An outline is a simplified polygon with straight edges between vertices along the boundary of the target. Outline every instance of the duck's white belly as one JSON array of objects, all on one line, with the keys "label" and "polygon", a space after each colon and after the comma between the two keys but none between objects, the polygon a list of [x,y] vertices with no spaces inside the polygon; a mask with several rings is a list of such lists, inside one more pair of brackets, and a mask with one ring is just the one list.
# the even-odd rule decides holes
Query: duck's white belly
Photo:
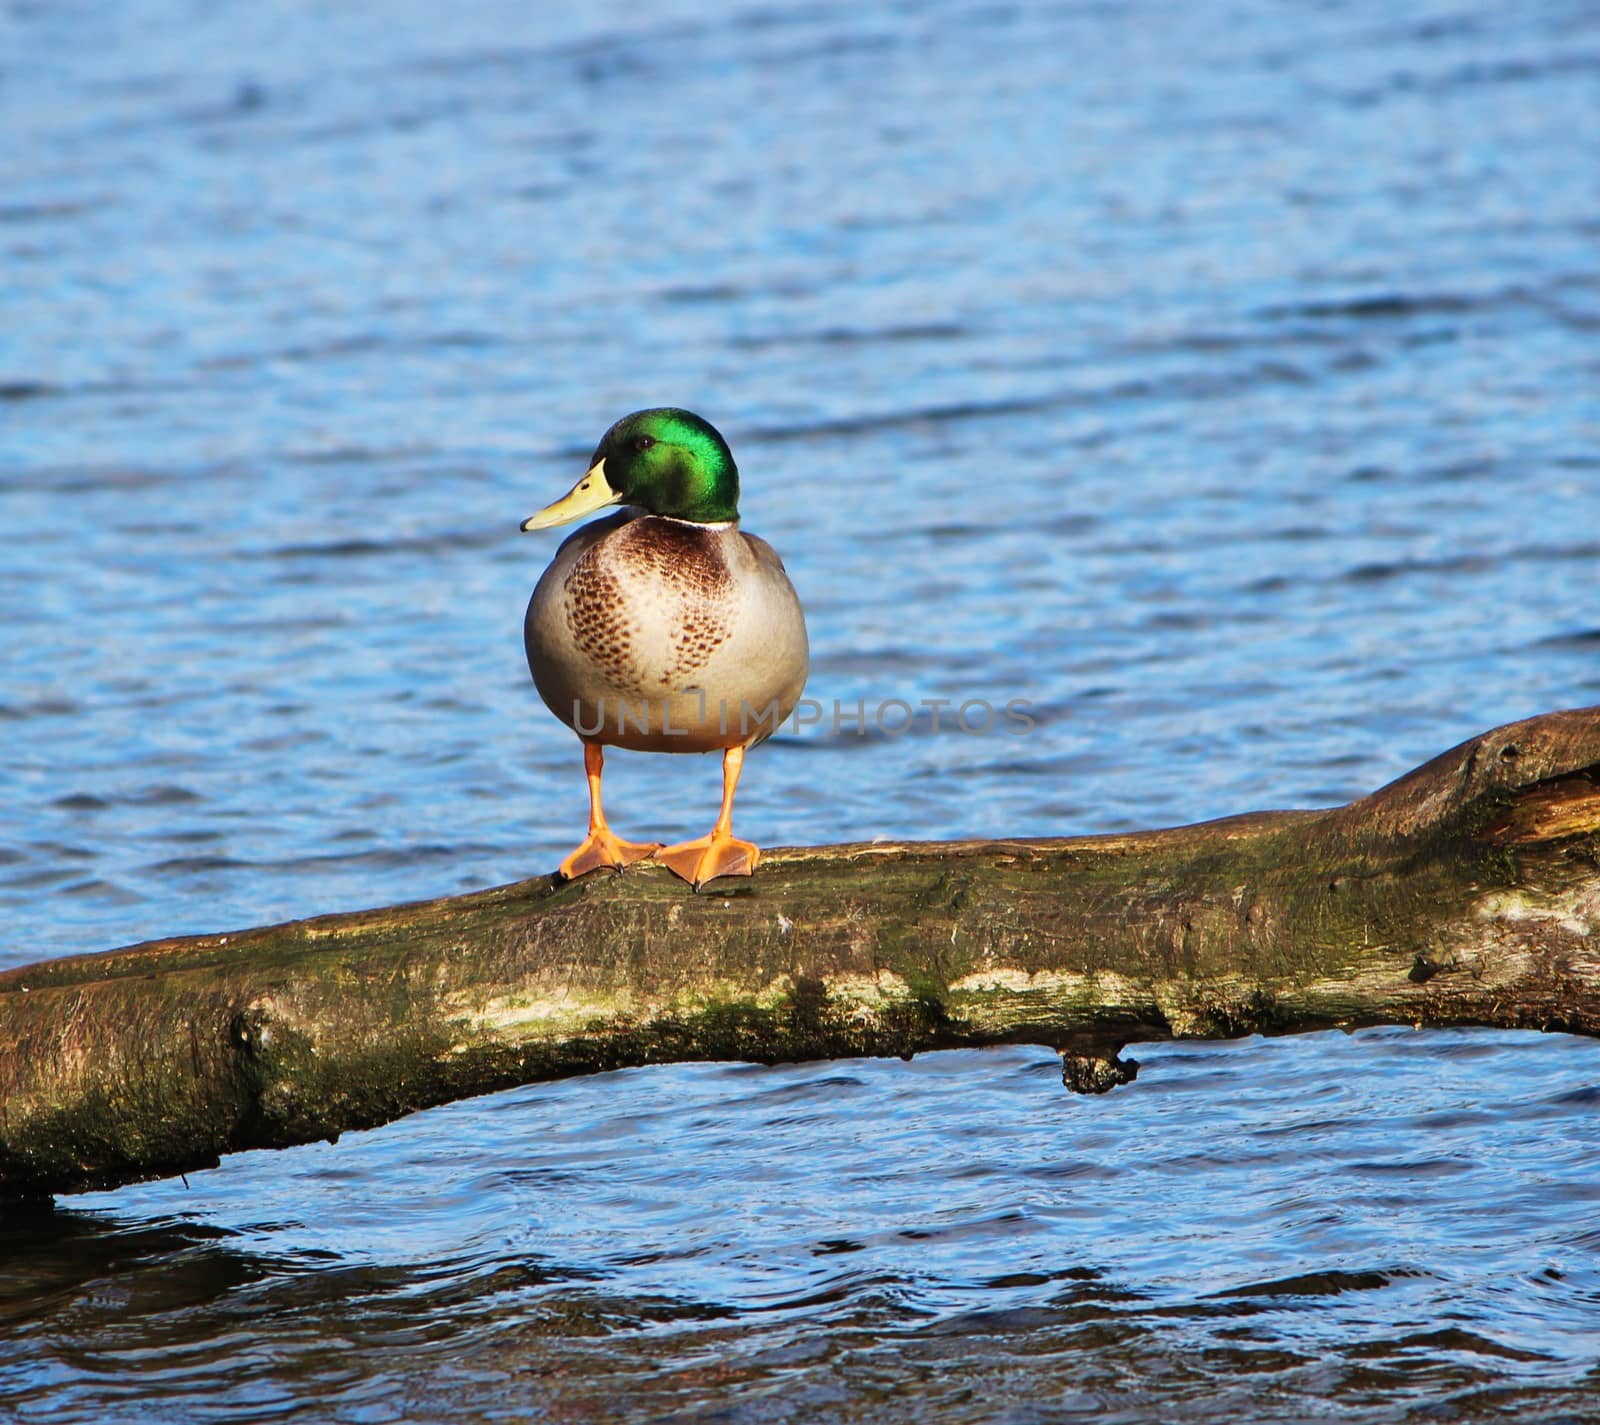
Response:
[{"label": "duck's white belly", "polygon": [[622,517],[588,527],[566,542],[535,588],[524,624],[529,667],[545,705],[586,741],[643,751],[705,752],[758,741],[774,732],[800,698],[809,664],[803,614],[792,586],[771,549],[732,526],[715,528],[651,516]]}]

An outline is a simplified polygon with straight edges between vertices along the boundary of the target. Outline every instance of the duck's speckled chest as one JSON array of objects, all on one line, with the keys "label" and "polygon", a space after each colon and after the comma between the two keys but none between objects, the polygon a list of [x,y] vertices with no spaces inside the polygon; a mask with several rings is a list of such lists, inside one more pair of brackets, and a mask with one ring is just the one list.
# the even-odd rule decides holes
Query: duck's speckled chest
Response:
[{"label": "duck's speckled chest", "polygon": [[675,688],[704,666],[732,632],[735,616],[734,579],[719,530],[649,516],[628,522],[589,546],[576,560],[562,583],[562,608],[575,648],[618,683],[644,687]]}]

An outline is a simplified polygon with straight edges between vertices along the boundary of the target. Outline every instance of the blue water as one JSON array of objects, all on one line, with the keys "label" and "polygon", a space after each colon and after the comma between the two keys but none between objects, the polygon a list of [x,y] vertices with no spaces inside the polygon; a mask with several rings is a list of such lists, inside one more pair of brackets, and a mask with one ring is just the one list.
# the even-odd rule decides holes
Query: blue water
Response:
[{"label": "blue water", "polygon": [[[739,794],[739,831],[767,845],[904,836],[1092,832],[1347,800],[1498,722],[1600,699],[1600,164],[1600,15],[1591,4],[986,4],[462,6],[8,0],[0,17],[0,964],[498,884],[548,869],[583,829],[577,743],[538,704],[521,661],[521,608],[554,543],[516,525],[570,485],[606,424],[639,405],[687,404],[721,427],[741,462],[746,526],[777,544],[807,607],[823,719],[754,753]],[[53,1223],[0,1225],[0,1413],[41,1420],[857,1419],[861,1420],[1589,1418],[1599,1378],[1600,1237],[1592,1218],[1600,1048],[1553,1037],[1385,1032],[1144,1049],[1138,1083],[1093,1102],[1064,1095],[1052,1057],[1024,1049],[892,1063],[654,1068],[463,1103],[327,1147],[244,1157],[181,1182],[64,1201]],[[703,833],[715,812],[715,762],[615,755],[607,802],[623,835],[664,840]],[[1026,700],[1027,735],[833,730],[833,703]]]}]

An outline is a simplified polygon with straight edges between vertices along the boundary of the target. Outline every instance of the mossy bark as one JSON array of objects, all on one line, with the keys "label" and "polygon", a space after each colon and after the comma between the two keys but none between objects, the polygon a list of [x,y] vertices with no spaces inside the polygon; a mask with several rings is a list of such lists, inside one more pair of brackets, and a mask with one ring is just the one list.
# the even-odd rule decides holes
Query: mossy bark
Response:
[{"label": "mossy bark", "polygon": [[547,877],[468,896],[45,962],[0,975],[0,1195],[16,1198],[105,1187],[212,1165],[226,1152],[330,1139],[440,1102],[544,1079],[646,1063],[724,1059],[772,1062],[1030,1041],[1062,1050],[1068,1085],[1097,1092],[1133,1076],[1124,1045],[1164,1037],[1222,1037],[1380,1024],[1517,1026],[1595,1034],[1600,1024],[1600,708],[1536,717],[1471,740],[1372,796],[1333,811],[1258,813],[1175,830],[1084,838],[842,846],[771,851],[753,880],[718,882],[699,896],[656,866],[561,885]]}]

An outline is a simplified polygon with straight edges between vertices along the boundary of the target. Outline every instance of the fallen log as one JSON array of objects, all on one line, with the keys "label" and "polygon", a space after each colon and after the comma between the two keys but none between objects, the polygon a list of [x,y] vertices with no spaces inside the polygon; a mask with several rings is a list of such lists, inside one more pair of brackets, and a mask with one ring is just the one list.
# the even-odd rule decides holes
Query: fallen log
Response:
[{"label": "fallen log", "polygon": [[1068,1085],[1096,1092],[1133,1077],[1123,1046],[1162,1037],[1231,1037],[1392,1023],[1600,1031],[1600,707],[1539,716],[1474,738],[1371,796],[1334,810],[1256,813],[1178,829],[1082,838],[850,845],[770,851],[754,879],[718,882],[696,896],[662,867],[560,884],[547,877],[471,895],[49,961],[0,974],[0,1195],[14,1200],[111,1186],[215,1165],[222,1153],[336,1138],[431,1105],[524,1083],[632,1065],[698,1060],[774,1062],[1013,1043],[1049,1044],[1062,1052]]}]

